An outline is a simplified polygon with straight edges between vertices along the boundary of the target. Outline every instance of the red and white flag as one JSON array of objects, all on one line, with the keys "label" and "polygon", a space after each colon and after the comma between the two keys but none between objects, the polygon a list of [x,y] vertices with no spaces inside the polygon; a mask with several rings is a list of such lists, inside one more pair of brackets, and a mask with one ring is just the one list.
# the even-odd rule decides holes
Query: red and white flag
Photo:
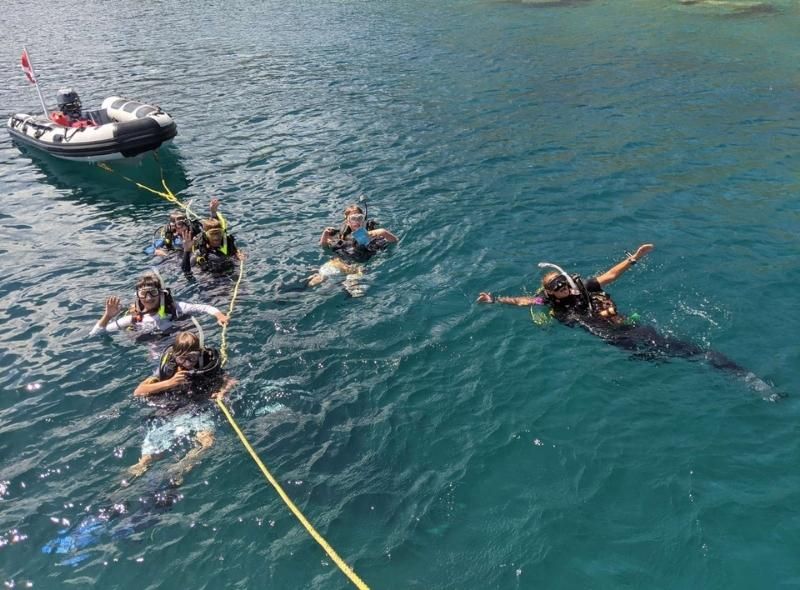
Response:
[{"label": "red and white flag", "polygon": [[23,50],[21,58],[21,67],[28,79],[32,84],[37,84],[36,78],[28,56],[27,50]]}]

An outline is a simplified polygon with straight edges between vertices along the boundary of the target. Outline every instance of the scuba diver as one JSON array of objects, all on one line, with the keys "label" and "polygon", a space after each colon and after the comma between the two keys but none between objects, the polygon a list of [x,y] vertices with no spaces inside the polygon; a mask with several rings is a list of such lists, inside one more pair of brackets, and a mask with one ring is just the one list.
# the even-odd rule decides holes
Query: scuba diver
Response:
[{"label": "scuba diver", "polygon": [[604,288],[616,280],[653,249],[653,244],[642,244],[634,254],[626,253],[626,258],[599,276],[583,280],[577,275],[569,275],[562,268],[550,263],[539,263],[539,268],[550,268],[554,270],[545,274],[539,291],[533,296],[496,296],[488,292],[480,292],[477,303],[499,303],[520,306],[549,305],[550,315],[562,323],[571,327],[578,326],[613,345],[633,352],[635,357],[650,360],[659,360],[671,357],[677,357],[705,361],[712,366],[741,378],[754,390],[770,401],[775,401],[782,395],[771,392],[772,387],[746,369],[720,353],[658,332],[654,327],[637,324],[635,314],[628,318],[618,312],[615,304]]},{"label": "scuba diver", "polygon": [[57,93],[57,100],[58,110],[50,113],[50,117],[53,122],[64,127],[80,128],[96,125],[93,121],[84,117],[82,111],[82,104],[78,95],[72,88],[61,88]]},{"label": "scuba diver", "polygon": [[359,264],[365,262],[384,249],[391,243],[396,243],[399,239],[387,229],[377,227],[375,220],[368,220],[366,210],[355,204],[347,206],[344,212],[344,223],[340,229],[329,227],[325,228],[319,240],[320,246],[330,248],[334,254],[334,258],[322,265],[317,273],[307,279],[307,286],[317,286],[329,278],[338,275],[360,275],[363,271]]},{"label": "scuba diver", "polygon": [[172,483],[179,486],[183,477],[194,465],[201,454],[213,445],[215,425],[209,410],[213,408],[212,399],[221,399],[235,384],[237,380],[225,376],[222,371],[219,351],[204,345],[202,331],[197,322],[198,334],[179,332],[173,344],[162,353],[157,370],[154,375],[143,380],[133,391],[135,397],[145,399],[148,405],[157,409],[151,419],[142,447],[140,460],[127,470],[130,476],[137,477],[143,474],[154,460],[193,433],[196,445],[172,467]]},{"label": "scuba diver", "polygon": [[220,325],[225,325],[228,321],[228,316],[212,305],[188,303],[174,300],[169,289],[165,288],[163,281],[157,272],[149,272],[140,277],[136,284],[136,297],[129,314],[122,317],[116,318],[121,309],[120,297],[111,296],[106,299],[104,314],[91,330],[90,336],[102,332],[112,332],[127,328],[141,333],[161,333],[169,331],[175,321],[201,313],[206,313],[215,317]]},{"label": "scuba diver", "polygon": [[228,227],[227,222],[222,214],[218,212],[219,200],[214,198],[211,202],[211,218],[202,221],[202,231],[194,237],[190,229],[185,227],[178,230],[183,246],[182,271],[190,275],[192,266],[196,266],[206,272],[222,272],[232,269],[234,260],[240,260],[244,259],[244,253],[236,248],[234,236],[227,231]]},{"label": "scuba diver", "polygon": [[184,211],[177,210],[170,213],[168,223],[154,230],[152,243],[144,250],[148,254],[158,256],[166,256],[175,251],[183,251],[183,241],[179,232],[185,228],[189,229],[192,240],[203,231],[201,221],[195,218],[190,219]]}]

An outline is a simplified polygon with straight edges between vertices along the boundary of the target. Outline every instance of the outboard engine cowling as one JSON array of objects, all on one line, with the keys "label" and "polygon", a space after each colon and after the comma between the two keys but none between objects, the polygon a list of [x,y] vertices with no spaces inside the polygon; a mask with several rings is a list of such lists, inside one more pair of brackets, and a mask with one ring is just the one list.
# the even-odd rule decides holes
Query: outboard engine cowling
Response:
[{"label": "outboard engine cowling", "polygon": [[57,100],[58,110],[59,110],[69,117],[76,120],[81,118],[82,110],[82,105],[78,94],[71,88],[65,87],[58,90],[56,98]]}]

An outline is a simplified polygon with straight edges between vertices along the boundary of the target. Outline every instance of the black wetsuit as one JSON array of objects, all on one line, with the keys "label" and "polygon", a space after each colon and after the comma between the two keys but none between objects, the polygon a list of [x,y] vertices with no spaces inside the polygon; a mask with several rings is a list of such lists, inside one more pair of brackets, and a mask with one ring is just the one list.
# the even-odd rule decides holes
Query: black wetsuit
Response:
[{"label": "black wetsuit", "polygon": [[331,244],[331,249],[336,256],[348,263],[358,263],[367,261],[380,251],[385,249],[389,242],[383,237],[371,238],[368,244],[364,245],[359,244],[355,239],[347,237]]},{"label": "black wetsuit", "polygon": [[[220,365],[219,352],[211,348],[206,348],[203,352],[203,368],[189,372],[189,377],[186,384],[179,388],[152,395],[147,397],[147,404],[157,409],[152,418],[161,418],[181,412],[198,413],[211,408],[210,396],[222,387],[224,379]],[[159,381],[164,381],[173,377],[178,370],[178,366],[173,357],[171,345],[163,352],[157,374]]]},{"label": "black wetsuit", "polygon": [[545,300],[551,307],[554,317],[564,324],[571,326],[579,326],[613,345],[633,352],[635,357],[650,360],[656,360],[674,357],[701,360],[705,360],[714,367],[744,377],[752,375],[749,371],[722,354],[712,350],[706,350],[695,344],[659,333],[654,327],[645,325],[635,325],[623,316],[616,313],[616,308],[612,300],[604,291],[596,277],[582,282],[576,275],[575,280],[583,293],[560,299],[549,297]]},{"label": "black wetsuit", "polygon": [[[184,273],[191,273],[191,267],[193,263],[204,271],[217,272],[224,272],[233,268],[236,258],[238,250],[235,244],[235,237],[231,234],[227,234],[223,243],[219,248],[211,248],[206,240],[204,235],[201,234],[194,238],[192,252],[184,252],[182,263],[182,269]],[[225,252],[221,251],[225,248]]]}]

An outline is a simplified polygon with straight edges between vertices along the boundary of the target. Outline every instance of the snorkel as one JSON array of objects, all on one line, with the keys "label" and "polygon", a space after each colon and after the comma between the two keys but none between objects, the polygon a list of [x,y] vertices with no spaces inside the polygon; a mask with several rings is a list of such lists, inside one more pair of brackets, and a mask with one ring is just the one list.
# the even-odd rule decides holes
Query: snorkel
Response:
[{"label": "snorkel", "polygon": [[192,321],[197,329],[197,335],[198,337],[200,354],[198,360],[198,368],[202,370],[203,369],[204,361],[203,354],[205,349],[204,344],[204,333],[202,328],[198,320],[194,317],[192,317]]},{"label": "snorkel", "polygon": [[364,227],[367,228],[368,224],[368,204],[366,195],[363,194],[359,196],[359,203],[363,203],[364,219]]},{"label": "snorkel", "polygon": [[537,266],[540,268],[552,268],[565,278],[570,287],[570,295],[582,296],[586,301],[590,314],[593,310],[590,297],[585,297],[572,277],[560,267],[552,263],[544,262],[539,262]]},{"label": "snorkel", "polygon": [[166,318],[165,295],[165,288],[163,279],[157,269],[153,268],[151,270],[153,274],[154,274],[158,281],[159,295],[159,305],[158,314],[161,319]]}]

